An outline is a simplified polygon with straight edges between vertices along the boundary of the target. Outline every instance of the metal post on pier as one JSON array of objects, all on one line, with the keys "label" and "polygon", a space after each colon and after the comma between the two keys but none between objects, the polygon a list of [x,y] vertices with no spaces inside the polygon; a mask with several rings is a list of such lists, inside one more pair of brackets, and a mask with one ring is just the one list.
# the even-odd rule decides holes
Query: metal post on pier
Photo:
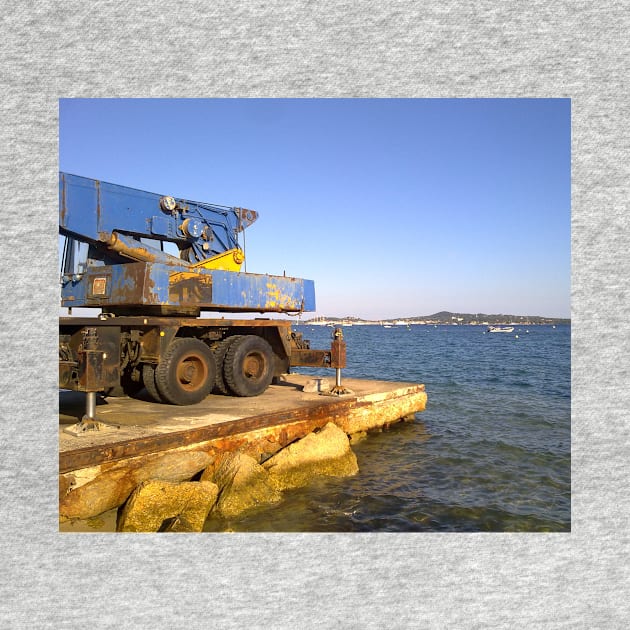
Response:
[{"label": "metal post on pier", "polygon": [[96,392],[86,392],[86,412],[84,416],[83,415],[83,420],[96,420]]},{"label": "metal post on pier", "polygon": [[343,332],[341,328],[335,328],[332,335],[333,339],[331,346],[331,367],[335,368],[336,374],[336,382],[330,393],[337,395],[350,394],[352,392],[343,386],[341,382],[341,369],[346,367],[346,344],[343,338]]}]

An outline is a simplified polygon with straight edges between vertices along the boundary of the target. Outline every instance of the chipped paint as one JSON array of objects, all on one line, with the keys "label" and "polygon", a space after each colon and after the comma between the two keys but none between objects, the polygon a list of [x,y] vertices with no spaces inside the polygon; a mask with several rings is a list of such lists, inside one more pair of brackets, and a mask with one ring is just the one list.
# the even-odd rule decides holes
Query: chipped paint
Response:
[{"label": "chipped paint", "polygon": [[[203,311],[264,312],[298,312],[315,310],[313,281],[289,277],[241,273],[237,269],[244,259],[236,238],[236,233],[257,219],[256,211],[178,200],[174,211],[166,216],[160,208],[161,195],[68,174],[59,173],[60,233],[92,244],[88,259],[83,261],[88,273],[77,274],[61,287],[62,305],[97,307],[115,310],[116,315],[137,313],[141,307],[166,309],[164,313],[187,315]],[[177,257],[141,242],[142,237],[177,242],[182,258]],[[183,220],[204,225],[204,230],[178,230]],[[94,273],[98,274],[98,291],[94,290]],[[212,239],[205,230],[211,225]],[[151,229],[154,221],[160,229]],[[145,264],[142,268],[131,266]],[[200,273],[191,273],[193,268]]]}]

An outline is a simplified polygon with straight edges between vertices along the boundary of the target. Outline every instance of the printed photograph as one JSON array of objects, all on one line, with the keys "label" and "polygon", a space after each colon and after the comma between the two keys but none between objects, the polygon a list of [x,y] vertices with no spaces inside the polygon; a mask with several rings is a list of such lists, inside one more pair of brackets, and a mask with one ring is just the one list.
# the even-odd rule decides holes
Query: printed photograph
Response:
[{"label": "printed photograph", "polygon": [[344,532],[571,532],[571,99],[267,99],[60,99],[59,106],[59,531],[63,532]]}]

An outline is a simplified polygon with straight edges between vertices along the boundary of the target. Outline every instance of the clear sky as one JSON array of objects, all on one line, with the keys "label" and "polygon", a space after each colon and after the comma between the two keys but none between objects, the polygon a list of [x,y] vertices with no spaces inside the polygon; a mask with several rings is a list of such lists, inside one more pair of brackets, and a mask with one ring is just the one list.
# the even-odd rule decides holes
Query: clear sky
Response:
[{"label": "clear sky", "polygon": [[257,210],[261,216],[246,232],[247,271],[314,279],[317,299],[317,315],[380,319],[426,315],[439,311],[570,317],[570,99],[61,99],[60,104],[60,170],[171,196]]}]

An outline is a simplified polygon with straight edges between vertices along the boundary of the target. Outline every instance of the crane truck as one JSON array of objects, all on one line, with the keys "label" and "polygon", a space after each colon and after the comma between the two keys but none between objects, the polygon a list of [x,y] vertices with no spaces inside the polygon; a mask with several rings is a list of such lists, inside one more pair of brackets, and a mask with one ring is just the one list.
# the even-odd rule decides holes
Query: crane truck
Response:
[{"label": "crane truck", "polygon": [[[334,368],[337,375],[334,393],[343,393],[339,375],[346,362],[346,348],[340,328],[334,331],[330,350],[315,350],[285,319],[243,318],[242,313],[274,313],[297,314],[316,310],[313,280],[240,271],[245,257],[238,236],[259,217],[254,210],[192,201],[59,172],[59,231],[63,245],[60,270],[61,306],[68,309],[69,316],[59,316],[59,388],[87,393],[84,423],[95,422],[96,393],[108,396],[136,395],[143,387],[156,402],[178,405],[197,404],[212,392],[244,397],[261,395],[275,379],[297,366]],[[72,316],[73,307],[101,309],[96,317]]]}]

